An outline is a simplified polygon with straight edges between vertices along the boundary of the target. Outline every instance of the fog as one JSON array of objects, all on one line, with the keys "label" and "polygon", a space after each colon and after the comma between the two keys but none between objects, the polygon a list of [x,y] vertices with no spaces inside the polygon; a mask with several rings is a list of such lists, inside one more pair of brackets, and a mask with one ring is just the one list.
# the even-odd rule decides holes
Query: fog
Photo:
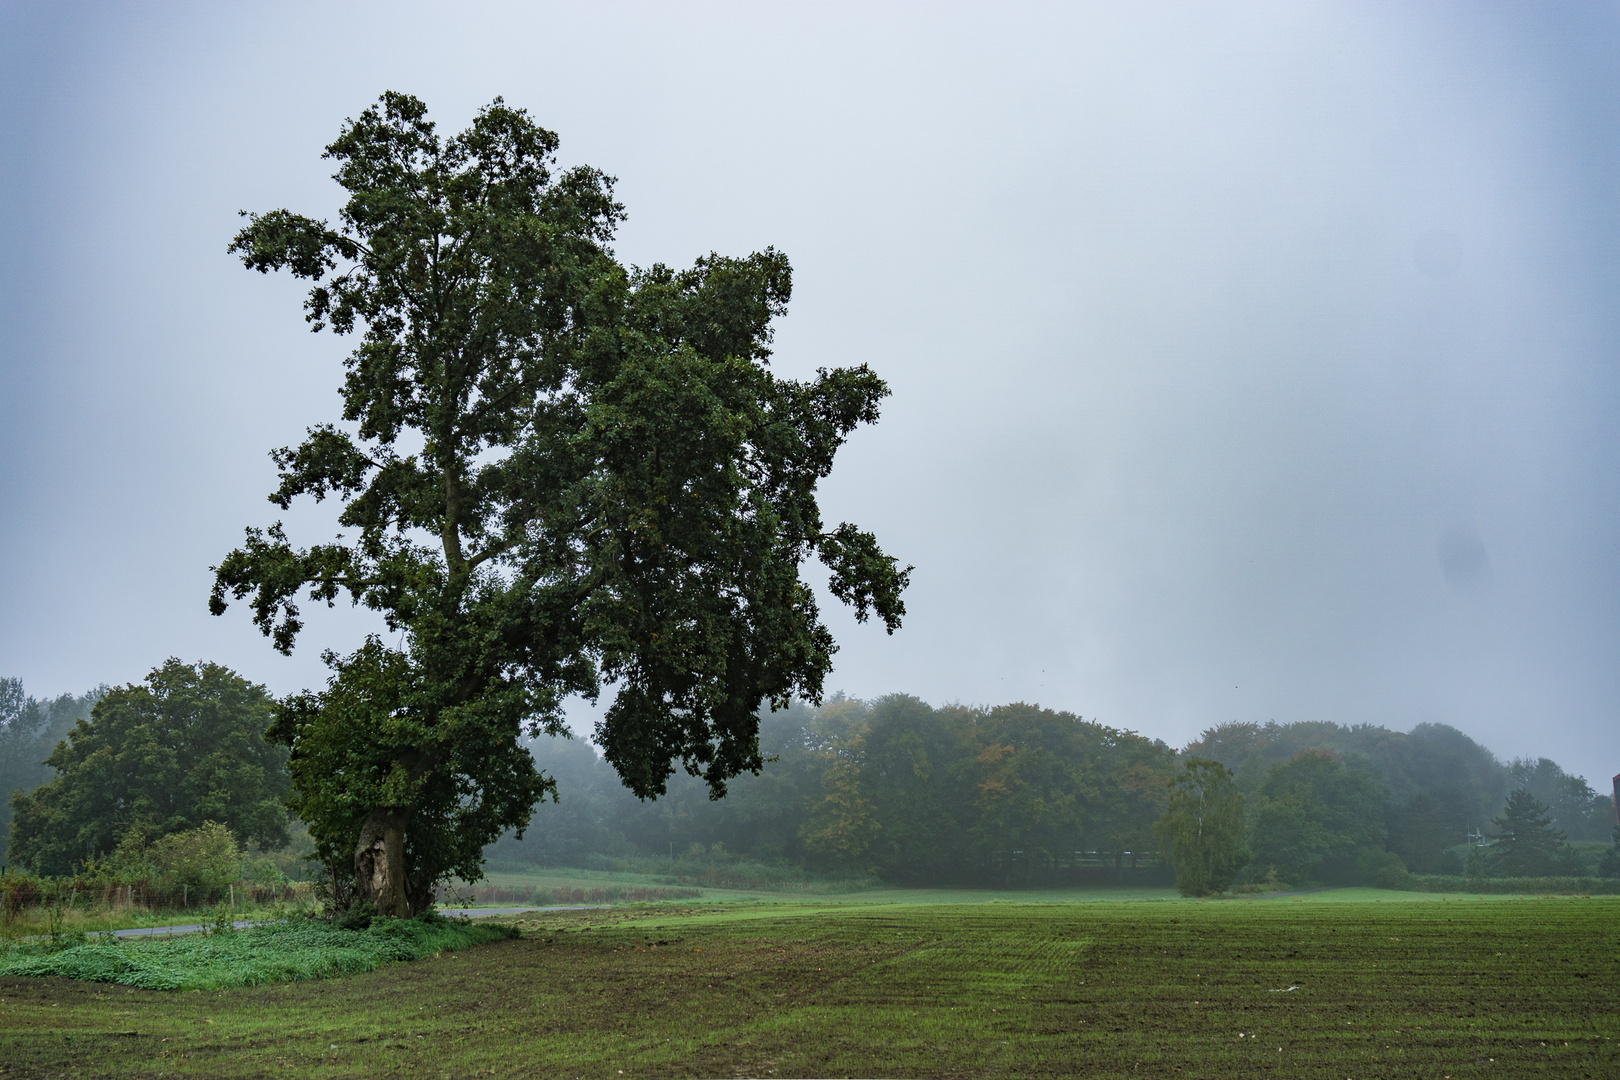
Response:
[{"label": "fog", "polygon": [[894,389],[880,424],[856,434],[822,492],[825,516],[867,526],[914,571],[905,627],[891,638],[824,603],[841,649],[829,687],[864,699],[902,690],[935,703],[1035,702],[1181,744],[1221,721],[1448,722],[1506,757],[1545,754],[1599,786],[1620,767],[1620,474],[1617,448],[1620,18],[1614,8],[1480,5],[454,5],[12,5],[0,36],[0,669],[38,696],[136,680],[169,656],[219,661],[281,693],[321,681],[320,648],[350,648],[371,622],[350,610],[315,613],[294,657],[277,656],[237,604],[223,619],[206,614],[210,569],[250,525],[285,517],[306,543],[325,537],[326,516],[275,511],[269,450],[334,416],[342,340],[306,332],[296,281],[248,273],[224,252],[241,208],[331,215],[339,201],[320,148],[385,88],[417,94],[449,132],[498,94],[561,135],[561,160],[607,169],[630,213],[615,250],[636,265],[777,246],[794,259],[796,292],[773,361],[784,374],[868,362]]}]

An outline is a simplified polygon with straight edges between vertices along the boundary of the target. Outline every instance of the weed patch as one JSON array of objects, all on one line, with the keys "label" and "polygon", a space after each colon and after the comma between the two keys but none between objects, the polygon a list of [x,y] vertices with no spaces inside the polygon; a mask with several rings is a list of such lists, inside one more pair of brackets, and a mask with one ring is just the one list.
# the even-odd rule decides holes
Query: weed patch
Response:
[{"label": "weed patch", "polygon": [[476,925],[440,918],[431,920],[377,919],[365,930],[344,930],[314,920],[300,919],[235,931],[205,933],[167,939],[119,940],[109,936],[52,950],[50,942],[17,944],[0,955],[0,976],[54,976],[154,990],[213,990],[309,980],[370,971],[388,962],[417,960],[439,953],[515,936],[517,931],[502,926]]}]

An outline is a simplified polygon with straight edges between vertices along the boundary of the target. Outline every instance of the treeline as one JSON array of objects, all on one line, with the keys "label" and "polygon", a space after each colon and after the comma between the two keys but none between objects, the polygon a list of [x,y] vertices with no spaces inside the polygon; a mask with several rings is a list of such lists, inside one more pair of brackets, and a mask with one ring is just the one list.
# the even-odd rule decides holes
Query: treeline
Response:
[{"label": "treeline", "polygon": [[[558,779],[562,802],[541,808],[523,841],[507,835],[487,853],[502,863],[650,866],[667,856],[688,866],[692,854],[836,872],[870,872],[895,883],[1018,884],[1167,878],[1154,832],[1182,761],[1214,759],[1232,770],[1243,797],[1243,831],[1250,856],[1238,882],[1393,883],[1407,873],[1488,875],[1498,869],[1480,853],[1512,792],[1522,790],[1548,808],[1552,826],[1573,841],[1610,841],[1613,801],[1546,759],[1505,762],[1449,725],[1423,724],[1405,734],[1375,725],[1233,723],[1212,728],[1179,753],[1162,742],[1031,705],[937,708],[897,694],[871,703],[836,699],[817,710],[800,705],[762,718],[761,742],[769,763],[762,775],[737,778],[724,801],[711,801],[701,781],[677,776],[666,798],[644,804],[629,795],[587,742],[543,739],[531,747],[542,767]],[[1577,875],[1604,872],[1598,845],[1564,846],[1542,872]]]},{"label": "treeline", "polygon": [[80,700],[66,696],[44,706],[22,695],[18,681],[6,680],[12,704],[0,719],[0,745],[7,747],[6,767],[22,781],[8,780],[5,862],[54,877],[108,872],[115,862],[120,881],[142,872],[149,847],[209,825],[236,845],[255,845],[260,856],[286,848],[291,838],[285,801],[289,785],[285,750],[266,743],[262,735],[270,722],[272,699],[263,686],[253,684],[220,665],[170,660],[139,684],[100,689]]},{"label": "treeline", "polygon": [[79,721],[88,719],[95,704],[107,692],[105,685],[82,695],[64,694],[52,699],[36,699],[27,695],[20,678],[0,678],[0,863],[7,861],[7,845],[13,813],[8,796],[13,792],[34,789],[51,779],[52,771],[46,760],[58,743],[65,739]]},{"label": "treeline", "polygon": [[[1500,835],[1500,819],[1518,794],[1544,809],[1551,829],[1571,841],[1609,842],[1614,826],[1614,801],[1545,758],[1504,763],[1460,731],[1442,724],[1422,724],[1405,734],[1374,725],[1232,723],[1208,730],[1184,750],[1187,757],[1214,760],[1231,769],[1245,798],[1251,880],[1272,870],[1287,882],[1389,882],[1402,872],[1479,876],[1501,868],[1481,853]],[[1534,873],[1577,875],[1598,872],[1602,851],[1560,844]]]},{"label": "treeline", "polygon": [[761,717],[761,749],[769,761],[761,775],[734,779],[724,800],[710,801],[705,784],[693,777],[675,776],[665,798],[643,804],[629,795],[587,743],[547,738],[532,747],[542,767],[557,778],[562,801],[539,809],[523,841],[508,836],[488,851],[497,860],[585,866],[591,857],[679,855],[697,849],[760,862],[794,864],[825,871],[872,871],[893,882],[994,882],[1028,884],[1077,879],[1166,878],[1153,857],[1153,825],[1162,811],[1177,752],[1160,741],[1033,705],[934,708],[912,696],[894,695],[869,703],[838,698],[815,710],[800,705]]},{"label": "treeline", "polygon": [[[695,880],[858,882],[873,875],[893,883],[1029,885],[1118,881],[1169,884],[1171,859],[1160,854],[1171,790],[1189,762],[1206,761],[1232,793],[1235,883],[1397,883],[1407,874],[1489,876],[1620,874],[1612,799],[1546,759],[1503,762],[1455,728],[1429,723],[1404,733],[1373,725],[1229,723],[1209,730],[1180,752],[1154,739],[1034,705],[933,707],[911,696],[893,695],[869,703],[835,697],[818,709],[799,704],[761,717],[762,773],[735,778],[720,801],[702,779],[678,774],[656,802],[633,798],[587,740],[544,738],[529,745],[542,769],[556,779],[562,801],[537,807],[524,837],[506,836],[485,851],[493,863],[650,870],[667,867]],[[168,838],[212,828],[241,846],[224,863],[265,878],[296,876],[309,840],[286,810],[287,756],[262,740],[274,703],[264,689],[217,665],[170,660],[138,684],[36,702],[15,679],[0,680],[0,767],[5,768],[7,862],[55,877],[88,874],[205,888],[173,865]]]}]

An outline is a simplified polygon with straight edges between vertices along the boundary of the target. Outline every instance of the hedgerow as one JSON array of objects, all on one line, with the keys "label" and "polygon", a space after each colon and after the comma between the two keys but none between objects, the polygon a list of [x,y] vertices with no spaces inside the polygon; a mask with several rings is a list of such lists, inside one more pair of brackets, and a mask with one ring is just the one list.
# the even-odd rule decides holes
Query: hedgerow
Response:
[{"label": "hedgerow", "polygon": [[1620,894],[1620,879],[1587,877],[1479,877],[1440,875],[1410,874],[1396,887],[1410,891],[1487,894],[1560,894],[1583,895]]}]

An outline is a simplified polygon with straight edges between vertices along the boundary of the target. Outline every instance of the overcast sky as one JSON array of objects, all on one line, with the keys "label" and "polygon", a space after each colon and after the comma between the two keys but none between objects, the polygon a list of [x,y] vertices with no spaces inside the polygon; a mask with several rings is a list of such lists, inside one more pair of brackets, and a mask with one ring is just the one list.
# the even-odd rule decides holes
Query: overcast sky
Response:
[{"label": "overcast sky", "polygon": [[369,623],[355,612],[316,612],[294,658],[276,655],[241,608],[208,616],[209,570],[250,525],[274,521],[270,451],[336,414],[342,340],[306,332],[297,282],[249,273],[224,252],[241,208],[331,215],[340,198],[320,148],[386,88],[419,95],[447,133],[498,94],[561,135],[561,158],[613,173],[630,214],[616,251],[638,265],[777,246],[795,263],[795,299],[779,330],[778,371],[868,362],[893,388],[882,423],[855,436],[822,493],[828,519],[858,521],[915,570],[904,629],[890,639],[826,605],[841,650],[830,686],[862,698],[907,691],[934,703],[1034,701],[1181,744],[1225,720],[1454,724],[1504,756],[1547,755],[1602,787],[1620,767],[1620,115],[1620,6],[1495,4],[637,5],[183,4],[3,4],[0,25],[0,669],[37,697],[138,680],[168,656],[219,661],[281,693],[321,682],[320,648],[352,648]]}]

